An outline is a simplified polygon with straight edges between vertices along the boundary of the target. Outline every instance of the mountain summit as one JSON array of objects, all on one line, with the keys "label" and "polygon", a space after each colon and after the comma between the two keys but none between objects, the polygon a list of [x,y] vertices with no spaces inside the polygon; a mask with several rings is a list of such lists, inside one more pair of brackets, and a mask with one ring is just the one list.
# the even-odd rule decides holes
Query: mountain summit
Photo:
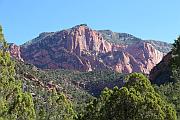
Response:
[{"label": "mountain summit", "polygon": [[82,24],[68,29],[56,32],[48,32],[42,33],[36,38],[26,43],[21,46],[21,55],[24,60],[35,65],[36,66],[43,69],[68,69],[82,71],[89,71],[96,70],[109,69],[124,73],[138,72],[142,72],[148,74],[151,69],[158,63],[159,63],[163,56],[167,53],[168,49],[170,49],[171,45],[163,42],[150,41],[146,41],[129,34],[125,33],[116,33],[109,30],[102,30],[98,31],[90,29],[86,24]]}]

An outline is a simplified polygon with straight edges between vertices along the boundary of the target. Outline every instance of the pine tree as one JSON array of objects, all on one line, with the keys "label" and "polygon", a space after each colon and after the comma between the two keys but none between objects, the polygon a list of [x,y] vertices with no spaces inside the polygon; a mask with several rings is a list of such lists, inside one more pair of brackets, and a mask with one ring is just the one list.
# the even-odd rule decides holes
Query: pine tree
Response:
[{"label": "pine tree", "polygon": [[34,105],[32,101],[32,96],[28,93],[24,93],[22,92],[21,83],[20,81],[15,79],[15,71],[14,66],[15,68],[15,64],[11,59],[10,54],[8,51],[8,46],[4,38],[2,30],[2,27],[0,26],[0,68],[0,119],[9,119],[13,120],[18,119],[32,120],[36,118],[35,117]]},{"label": "pine tree", "polygon": [[172,52],[172,60],[171,64],[172,72],[172,77],[174,82],[180,82],[180,35],[175,41],[173,45]]},{"label": "pine tree", "polygon": [[178,66],[176,67],[180,67],[180,35],[175,41],[173,45],[172,51],[173,57],[173,65]]},{"label": "pine tree", "polygon": [[55,89],[54,91],[46,93],[49,95],[47,96],[46,94],[44,97],[42,103],[36,102],[36,108],[38,105],[38,109],[36,109],[37,119],[40,120],[73,120],[76,116],[71,103],[69,100],[67,100],[66,96],[62,93],[57,93]]},{"label": "pine tree", "polygon": [[102,94],[100,98],[92,102],[88,106],[89,110],[85,113],[86,114],[79,119],[83,120],[177,120],[176,113],[176,112],[171,105],[164,100],[160,95],[155,92],[153,86],[152,88],[150,81],[143,75],[138,73],[134,73],[129,75],[127,79],[128,81],[125,85],[125,86],[120,89],[119,90],[116,86],[113,90],[108,90],[106,89]]}]

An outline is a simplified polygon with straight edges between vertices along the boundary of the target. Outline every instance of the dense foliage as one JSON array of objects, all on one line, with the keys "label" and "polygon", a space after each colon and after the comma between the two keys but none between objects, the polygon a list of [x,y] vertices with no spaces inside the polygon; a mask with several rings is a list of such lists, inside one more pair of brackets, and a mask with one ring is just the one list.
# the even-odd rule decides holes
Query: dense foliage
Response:
[{"label": "dense foliage", "polygon": [[0,43],[1,47],[0,52],[0,119],[9,119],[13,120],[20,119],[25,119],[29,120],[37,118],[36,117],[34,107],[34,105],[32,101],[32,97],[29,93],[25,92],[22,91],[21,86],[21,82],[15,79],[15,75],[14,62],[10,59],[10,55],[8,51],[7,52],[8,46],[3,36],[2,32],[2,28],[0,25]]},{"label": "dense foliage", "polygon": [[[30,64],[26,64],[22,62],[16,62],[16,72],[24,82],[23,83],[25,87],[26,90],[36,95],[35,97],[40,96],[41,99],[43,99],[43,96],[47,94],[45,89],[51,81],[53,86],[55,85],[58,92],[63,92],[70,99],[73,104],[74,110],[79,113],[83,112],[87,102],[88,102],[95,97],[92,96],[99,96],[101,92],[104,88],[106,86],[110,88],[112,88],[117,85],[117,86],[121,87],[124,75],[122,74],[111,71],[99,71],[83,72],[64,70],[49,70],[43,71]],[[36,79],[36,81],[34,81],[30,78]],[[46,90],[50,89],[52,88],[46,88],[48,89]],[[28,77],[30,76],[31,78]]]},{"label": "dense foliage", "polygon": [[173,45],[173,50],[172,48],[173,56],[173,65],[176,65],[174,66],[180,67],[180,35],[175,41],[175,43]]},{"label": "dense foliage", "polygon": [[171,69],[170,68],[171,72],[171,75],[170,80],[167,81],[171,81],[173,82],[166,83],[159,86],[157,86],[155,87],[158,92],[163,96],[164,96],[165,99],[168,99],[166,100],[174,105],[177,112],[178,119],[180,119],[180,93],[179,95],[180,91],[180,37],[178,37],[175,41],[174,45],[173,43],[172,53],[172,57],[170,65]]},{"label": "dense foliage", "polygon": [[[34,119],[41,120],[71,120],[75,118],[76,116],[75,114],[71,103],[66,97],[63,93],[59,92],[57,93],[56,89],[49,90],[47,87],[47,89],[42,86],[35,85],[35,83],[39,81],[27,74],[25,75],[32,78],[29,80],[23,76],[20,77],[17,70],[15,74],[15,64],[12,60],[8,51],[8,46],[5,40],[4,39],[2,32],[2,28],[0,26],[0,42],[1,46],[0,53],[0,119],[5,120],[36,120]],[[23,78],[19,81],[18,78]],[[16,70],[17,68],[17,63],[16,65]]]},{"label": "dense foliage", "polygon": [[174,45],[173,43],[172,55],[173,53],[172,60],[172,76],[173,80],[177,83],[180,82],[180,35],[175,41]]},{"label": "dense foliage", "polygon": [[53,91],[49,93],[47,93],[49,94],[43,97],[45,98],[37,99],[37,97],[34,98],[35,105],[37,117],[37,120],[73,120],[76,116],[74,112],[73,108],[70,101],[68,100],[67,99],[65,95],[61,93],[61,94],[56,93],[58,92]]},{"label": "dense foliage", "polygon": [[143,75],[138,73],[134,73],[130,75],[129,75],[127,79],[128,81],[125,85],[125,86],[120,89],[119,90],[116,86],[113,90],[106,89],[103,91],[101,96],[93,101],[88,105],[86,113],[79,117],[83,120],[150,120],[148,119],[157,120],[176,120],[176,112],[171,105],[166,102],[159,94],[155,92],[153,86],[152,88],[150,81]]}]

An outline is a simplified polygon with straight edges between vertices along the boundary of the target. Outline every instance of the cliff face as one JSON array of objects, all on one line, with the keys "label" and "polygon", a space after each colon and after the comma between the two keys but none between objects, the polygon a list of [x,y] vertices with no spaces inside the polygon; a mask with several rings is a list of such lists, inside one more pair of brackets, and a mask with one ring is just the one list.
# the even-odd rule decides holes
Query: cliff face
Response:
[{"label": "cliff face", "polygon": [[139,42],[139,43],[129,46],[128,45],[127,52],[132,55],[137,62],[138,63],[139,61],[139,65],[137,65],[136,63],[137,67],[134,68],[138,68],[138,66],[139,66],[140,71],[144,73],[149,73],[149,72],[156,64],[160,62],[163,57],[163,53],[154,48],[151,44],[144,42]]},{"label": "cliff face", "polygon": [[113,32],[107,36],[108,32],[104,33],[97,31],[91,29],[85,25],[79,25],[69,29],[56,32],[46,33],[39,34],[41,35],[30,42],[21,46],[21,53],[24,60],[31,63],[40,68],[47,69],[59,69],[57,68],[71,69],[81,71],[89,71],[101,69],[111,69],[116,71],[125,73],[138,72],[148,73],[157,63],[159,63],[163,56],[163,52],[161,52],[154,47],[154,46],[149,43],[134,37],[131,35],[119,34],[114,37],[114,39],[118,38],[118,40],[123,40],[127,41],[131,41],[131,44],[119,44],[111,42],[105,38],[111,38]]},{"label": "cliff face", "polygon": [[159,61],[161,62],[157,64],[150,72],[149,78],[153,84],[154,83],[161,85],[159,84],[163,84],[167,82],[170,82],[171,78],[169,77],[172,75],[171,68],[170,64],[171,64],[172,57],[172,53],[170,52],[165,56],[163,57],[162,61]]},{"label": "cliff face", "polygon": [[9,51],[11,56],[16,59],[20,61],[24,61],[21,56],[20,47],[14,44],[9,44]]}]

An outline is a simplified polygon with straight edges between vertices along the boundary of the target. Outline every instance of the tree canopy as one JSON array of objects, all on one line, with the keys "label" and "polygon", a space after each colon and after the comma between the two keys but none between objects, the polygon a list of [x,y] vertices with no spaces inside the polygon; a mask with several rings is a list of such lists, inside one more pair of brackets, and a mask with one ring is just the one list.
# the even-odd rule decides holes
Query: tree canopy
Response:
[{"label": "tree canopy", "polygon": [[156,88],[156,91],[160,92],[158,93],[165,97],[166,98],[168,102],[173,104],[174,105],[177,112],[178,119],[180,119],[180,93],[179,95],[180,89],[180,35],[175,41],[173,45],[172,52],[172,59],[170,63],[171,69],[171,80],[168,81],[174,81],[172,82],[171,82],[154,87]]},{"label": "tree canopy", "polygon": [[21,119],[32,120],[36,118],[35,113],[34,106],[31,94],[22,91],[22,90],[20,81],[15,79],[15,75],[14,62],[11,60],[10,55],[8,51],[8,46],[4,38],[2,30],[2,27],[0,26],[0,68],[0,119],[12,119],[10,120]]},{"label": "tree canopy", "polygon": [[127,78],[128,82],[125,85],[125,86],[119,89],[116,87],[112,90],[106,89],[104,90],[99,98],[93,101],[88,105],[87,110],[87,111],[84,116],[80,116],[82,120],[150,120],[148,119],[156,120],[175,120],[177,119],[176,114],[176,112],[173,107],[164,100],[159,94],[155,92],[153,87],[151,85],[150,81],[143,75],[139,73],[132,73],[134,74],[130,74]]},{"label": "tree canopy", "polygon": [[175,41],[173,45],[172,51],[173,55],[173,65],[177,65],[175,66],[180,67],[180,35]]}]

